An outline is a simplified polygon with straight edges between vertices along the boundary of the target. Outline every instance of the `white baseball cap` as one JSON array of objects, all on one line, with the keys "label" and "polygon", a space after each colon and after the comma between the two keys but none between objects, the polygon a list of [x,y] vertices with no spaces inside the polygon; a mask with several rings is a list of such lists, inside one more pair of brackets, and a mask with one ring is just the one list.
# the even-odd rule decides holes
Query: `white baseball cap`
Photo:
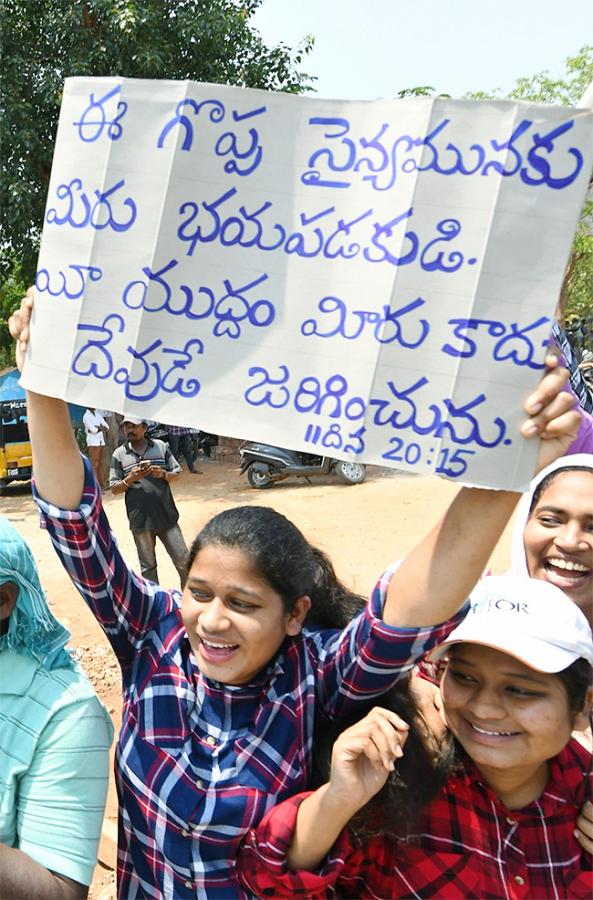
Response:
[{"label": "white baseball cap", "polygon": [[499,650],[519,660],[529,667],[540,672],[555,673],[562,671],[579,658],[585,658],[593,667],[593,635],[587,619],[574,602],[561,590],[548,582],[515,575],[485,577],[470,595],[470,609],[465,619],[428,657],[433,660],[441,658],[452,645],[462,642],[479,644]]},{"label": "white baseball cap", "polygon": [[122,425],[128,423],[134,425],[146,424],[146,420],[141,418],[129,415],[126,415],[123,420]]}]

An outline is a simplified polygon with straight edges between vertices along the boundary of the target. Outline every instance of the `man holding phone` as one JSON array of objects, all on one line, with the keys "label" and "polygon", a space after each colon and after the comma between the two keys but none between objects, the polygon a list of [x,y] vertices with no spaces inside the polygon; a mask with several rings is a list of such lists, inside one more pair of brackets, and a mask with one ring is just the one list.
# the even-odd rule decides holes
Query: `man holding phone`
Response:
[{"label": "man holding phone", "polygon": [[110,488],[114,494],[125,493],[126,509],[129,523],[137,549],[142,577],[158,584],[156,553],[156,537],[160,539],[182,579],[184,562],[187,548],[178,524],[179,515],[168,483],[179,474],[181,469],[166,443],[146,436],[146,421],[127,415],[121,424],[127,441],[115,450],[112,456],[110,471]]}]

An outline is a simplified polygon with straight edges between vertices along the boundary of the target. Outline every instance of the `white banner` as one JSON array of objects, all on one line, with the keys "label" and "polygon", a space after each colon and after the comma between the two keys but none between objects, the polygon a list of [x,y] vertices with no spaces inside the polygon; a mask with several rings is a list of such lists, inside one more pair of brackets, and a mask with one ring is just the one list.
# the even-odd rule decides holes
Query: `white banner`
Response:
[{"label": "white banner", "polygon": [[484,103],[427,98],[366,102],[340,102],[221,86],[181,82],[76,78],[66,81],[38,266],[34,330],[24,383],[28,388],[75,402],[331,456],[439,474],[471,483],[500,487],[526,487],[532,470],[536,446],[517,437],[523,400],[539,380],[555,305],[592,166],[593,115],[590,111],[502,101]]}]

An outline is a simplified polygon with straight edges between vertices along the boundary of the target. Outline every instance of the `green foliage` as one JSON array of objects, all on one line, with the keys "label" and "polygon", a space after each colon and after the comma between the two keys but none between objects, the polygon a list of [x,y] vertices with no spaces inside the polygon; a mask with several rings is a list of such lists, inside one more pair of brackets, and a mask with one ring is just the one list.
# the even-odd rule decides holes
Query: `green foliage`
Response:
[{"label": "green foliage", "polygon": [[27,287],[19,264],[15,263],[10,268],[9,275],[0,284],[0,369],[14,365],[14,355],[13,342],[8,330],[7,323],[10,316],[18,307]]},{"label": "green foliage", "polygon": [[433,86],[427,85],[423,85],[410,88],[405,88],[397,92],[396,95],[399,99],[410,97],[418,97],[433,96],[436,94],[436,90]]},{"label": "green foliage", "polygon": [[396,98],[403,99],[409,97],[431,97],[431,96],[444,98],[448,98],[452,95],[444,93],[437,93],[435,87],[428,85],[419,86],[408,88],[404,88],[396,93]]},{"label": "green foliage", "polygon": [[[582,319],[588,319],[593,317],[593,202],[587,202],[583,210],[573,245],[571,260],[567,272],[565,287],[566,297],[566,311],[568,316],[576,316]],[[593,343],[590,348],[593,349]]]},{"label": "green foliage", "polygon": [[593,45],[584,45],[576,55],[565,60],[565,72],[561,77],[553,78],[546,69],[530,77],[522,77],[516,80],[515,84],[507,94],[500,89],[472,92],[467,95],[468,99],[484,99],[507,98],[550,104],[571,105],[576,105],[587,87],[593,80]]},{"label": "green foliage", "polygon": [[298,69],[312,45],[312,37],[293,50],[283,44],[269,48],[249,21],[262,0],[55,0],[1,0],[0,11],[3,75],[0,90],[2,165],[0,187],[3,232],[0,244],[0,279],[7,276],[16,258],[26,281],[31,281],[34,274],[64,77],[71,76],[100,76],[117,75],[140,78],[189,79],[298,93],[310,88],[312,79]]}]

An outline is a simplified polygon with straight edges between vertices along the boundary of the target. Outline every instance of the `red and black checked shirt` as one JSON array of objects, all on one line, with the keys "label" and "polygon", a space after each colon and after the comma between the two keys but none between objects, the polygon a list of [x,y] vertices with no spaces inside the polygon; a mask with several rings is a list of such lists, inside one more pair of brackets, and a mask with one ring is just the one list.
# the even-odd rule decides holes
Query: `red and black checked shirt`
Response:
[{"label": "red and black checked shirt", "polygon": [[574,740],[550,763],[550,779],[540,799],[521,810],[508,810],[483,781],[481,775],[468,759],[465,774],[451,778],[437,798],[428,806],[415,833],[404,842],[379,835],[361,844],[345,829],[317,872],[290,872],[285,859],[292,840],[299,806],[307,793],[289,799],[266,815],[256,830],[251,830],[239,854],[238,871],[243,884],[261,898],[303,897],[319,899],[331,897],[390,900],[394,898],[437,898],[441,900],[539,900],[593,897],[592,857],[582,850],[573,835],[577,815],[587,795],[585,784],[591,755]]},{"label": "red and black checked shirt", "polygon": [[125,900],[133,898],[219,898],[227,900],[249,896],[239,886],[234,868],[237,849],[246,832],[275,804],[307,786],[310,767],[313,725],[316,706],[331,716],[347,715],[357,703],[382,693],[425,652],[444,639],[465,614],[465,609],[448,623],[434,628],[398,629],[386,626],[380,618],[390,577],[383,577],[373,592],[367,609],[343,631],[305,631],[297,638],[287,638],[267,667],[247,686],[230,686],[205,678],[197,668],[179,612],[179,594],[144,581],[129,570],[114,541],[89,464],[80,509],[71,511],[57,509],[37,497],[43,520],[65,568],[106,633],[121,665],[124,691],[123,722],[116,753],[116,775],[120,805],[118,861],[118,895]]}]

